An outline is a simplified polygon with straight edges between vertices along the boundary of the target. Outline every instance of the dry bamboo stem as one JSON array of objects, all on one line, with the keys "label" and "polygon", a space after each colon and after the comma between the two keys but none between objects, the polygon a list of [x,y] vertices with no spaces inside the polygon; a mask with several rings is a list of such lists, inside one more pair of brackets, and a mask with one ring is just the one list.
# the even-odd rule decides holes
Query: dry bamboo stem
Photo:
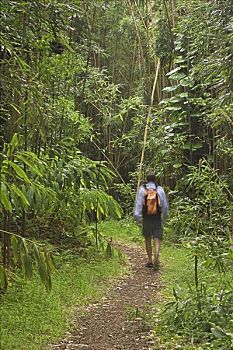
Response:
[{"label": "dry bamboo stem", "polygon": [[141,155],[138,178],[137,189],[137,191],[140,185],[141,178],[145,152],[147,137],[148,131],[151,115],[154,99],[155,91],[158,78],[158,76],[160,65],[160,60],[158,59],[155,76],[153,86],[151,95],[150,104],[146,121],[146,123],[144,131],[143,145]]}]

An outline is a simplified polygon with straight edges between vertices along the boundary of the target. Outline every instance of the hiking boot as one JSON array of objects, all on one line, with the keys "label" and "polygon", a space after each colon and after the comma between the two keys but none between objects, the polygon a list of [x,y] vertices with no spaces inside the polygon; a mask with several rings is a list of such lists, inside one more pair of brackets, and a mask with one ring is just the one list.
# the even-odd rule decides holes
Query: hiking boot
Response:
[{"label": "hiking boot", "polygon": [[153,266],[155,271],[158,271],[160,267],[160,263],[159,262],[155,262]]},{"label": "hiking boot", "polygon": [[151,262],[152,263],[149,262],[144,266],[148,268],[153,268],[153,263]]}]

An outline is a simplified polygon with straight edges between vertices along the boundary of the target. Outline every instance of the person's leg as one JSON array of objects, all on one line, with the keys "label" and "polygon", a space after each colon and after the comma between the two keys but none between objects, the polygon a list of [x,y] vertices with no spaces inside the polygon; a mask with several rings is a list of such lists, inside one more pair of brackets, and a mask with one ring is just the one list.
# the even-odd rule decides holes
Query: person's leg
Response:
[{"label": "person's leg", "polygon": [[158,238],[154,238],[154,264],[157,265],[159,264],[159,259],[160,243],[160,239]]},{"label": "person's leg", "polygon": [[146,251],[148,258],[148,262],[149,264],[152,263],[152,249],[151,240],[151,236],[145,236],[145,243]]}]

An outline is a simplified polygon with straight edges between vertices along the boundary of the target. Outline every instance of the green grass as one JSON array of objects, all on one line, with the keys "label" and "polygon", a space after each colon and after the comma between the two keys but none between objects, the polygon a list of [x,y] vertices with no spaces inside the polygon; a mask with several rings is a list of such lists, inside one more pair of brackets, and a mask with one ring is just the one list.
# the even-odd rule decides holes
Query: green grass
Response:
[{"label": "green grass", "polygon": [[48,344],[64,337],[65,332],[72,327],[72,321],[75,309],[95,300],[99,300],[103,295],[103,290],[106,289],[106,283],[110,283],[111,279],[122,274],[125,268],[120,262],[116,252],[114,257],[107,260],[103,258],[97,258],[89,262],[84,259],[70,257],[60,261],[60,268],[53,273],[52,280],[53,285],[51,293],[47,293],[41,284],[38,277],[34,277],[32,281],[28,281],[21,284],[15,285],[9,288],[1,301],[1,348],[5,350],[31,350],[48,349]]},{"label": "green grass", "polygon": [[192,261],[191,261],[187,250],[183,248],[169,245],[164,243],[161,250],[161,260],[164,266],[163,271],[161,275],[162,281],[164,282],[165,288],[163,294],[169,297],[172,293],[172,288],[177,285],[182,286],[187,286],[188,283],[192,283],[193,279]]},{"label": "green grass", "polygon": [[122,240],[126,243],[139,243],[139,244],[143,243],[143,237],[141,231],[141,229],[136,225],[132,219],[133,218],[128,218],[119,221],[111,220],[100,223],[99,228],[101,233],[102,233],[107,237],[111,237],[115,239],[116,240]]}]

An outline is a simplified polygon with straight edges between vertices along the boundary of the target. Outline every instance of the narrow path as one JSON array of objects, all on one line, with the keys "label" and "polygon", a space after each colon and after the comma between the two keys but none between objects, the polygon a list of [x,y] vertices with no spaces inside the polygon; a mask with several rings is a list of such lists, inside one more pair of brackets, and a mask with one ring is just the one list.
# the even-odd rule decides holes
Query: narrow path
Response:
[{"label": "narrow path", "polygon": [[131,270],[131,274],[117,281],[108,291],[106,296],[100,303],[90,305],[87,309],[85,315],[77,320],[77,329],[64,340],[60,343],[52,346],[52,350],[113,350],[117,349],[128,350],[149,350],[156,349],[154,341],[150,336],[150,330],[148,324],[143,316],[156,308],[156,303],[161,297],[159,292],[162,286],[159,277],[160,273],[145,267],[145,253],[139,246],[126,246],[118,242],[118,246],[128,257]]}]

